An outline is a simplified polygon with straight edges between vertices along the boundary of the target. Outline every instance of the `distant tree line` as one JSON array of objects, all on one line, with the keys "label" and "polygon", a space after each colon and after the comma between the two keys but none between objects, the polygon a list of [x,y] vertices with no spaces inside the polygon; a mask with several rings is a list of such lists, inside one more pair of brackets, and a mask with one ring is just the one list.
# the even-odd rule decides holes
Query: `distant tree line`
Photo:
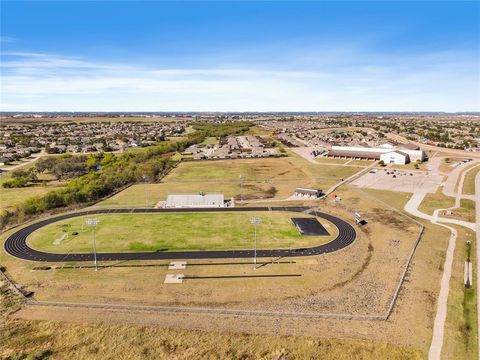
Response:
[{"label": "distant tree line", "polygon": [[237,121],[235,122],[229,122],[225,123],[217,124],[206,122],[198,122],[193,124],[192,127],[198,132],[206,134],[206,136],[215,137],[221,137],[231,135],[241,135],[248,131],[252,125],[252,123],[243,121]]}]

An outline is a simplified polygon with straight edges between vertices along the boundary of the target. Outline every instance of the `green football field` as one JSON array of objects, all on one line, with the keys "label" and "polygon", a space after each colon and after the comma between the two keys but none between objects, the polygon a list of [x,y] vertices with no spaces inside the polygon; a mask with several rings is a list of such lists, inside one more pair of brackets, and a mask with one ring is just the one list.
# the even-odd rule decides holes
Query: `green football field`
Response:
[{"label": "green football field", "polygon": [[[338,233],[337,227],[325,220],[319,219],[329,233],[329,236],[302,236],[291,221],[291,217],[310,217],[304,214],[285,212],[247,212],[191,213],[124,214],[103,214],[94,216],[99,220],[96,230],[97,251],[102,252],[129,251],[184,250],[249,249],[253,248],[254,228],[250,221],[252,216],[260,217],[261,221],[257,229],[258,238],[257,245],[258,249],[292,248],[313,246],[331,241]],[[27,240],[31,247],[40,250],[59,253],[78,252],[91,252],[93,229],[85,225],[86,218],[79,217],[54,223],[44,227],[31,234]]]}]

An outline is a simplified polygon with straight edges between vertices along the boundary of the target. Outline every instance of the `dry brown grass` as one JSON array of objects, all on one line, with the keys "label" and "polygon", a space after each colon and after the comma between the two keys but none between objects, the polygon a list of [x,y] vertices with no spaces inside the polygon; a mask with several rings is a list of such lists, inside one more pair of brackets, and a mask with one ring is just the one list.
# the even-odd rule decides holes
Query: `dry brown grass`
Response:
[{"label": "dry brown grass", "polygon": [[[177,193],[189,193],[208,192],[223,193],[226,199],[230,198],[241,199],[241,193],[244,200],[255,199],[279,199],[286,198],[292,195],[297,187],[308,187],[326,189],[353,174],[363,169],[363,167],[325,166],[312,164],[295,154],[288,157],[278,158],[230,160],[183,162],[163,179],[161,184],[143,184],[135,185],[108,199],[97,204],[96,207],[125,206],[145,206],[145,192],[148,198],[148,203],[151,207],[160,200],[165,200],[168,194]],[[240,184],[240,175],[244,176],[243,185]]]},{"label": "dry brown grass", "polygon": [[144,326],[135,326],[104,324],[75,324],[51,321],[17,321],[10,321],[2,331],[3,339],[3,357],[28,354],[51,359],[101,359],[264,359],[378,359],[382,358],[395,359],[421,359],[419,350],[404,349],[388,344],[376,344],[364,341],[325,339],[320,338],[304,337],[224,333],[175,330]]}]

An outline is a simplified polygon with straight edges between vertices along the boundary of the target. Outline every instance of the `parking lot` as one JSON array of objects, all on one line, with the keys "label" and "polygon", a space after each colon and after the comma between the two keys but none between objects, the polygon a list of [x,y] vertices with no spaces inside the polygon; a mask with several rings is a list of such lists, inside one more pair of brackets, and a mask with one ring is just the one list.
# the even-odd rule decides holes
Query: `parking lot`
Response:
[{"label": "parking lot", "polygon": [[375,169],[363,175],[354,181],[351,185],[356,187],[403,192],[407,192],[414,193],[418,192],[427,193],[435,193],[438,187],[442,183],[443,176],[426,172],[388,169]]}]

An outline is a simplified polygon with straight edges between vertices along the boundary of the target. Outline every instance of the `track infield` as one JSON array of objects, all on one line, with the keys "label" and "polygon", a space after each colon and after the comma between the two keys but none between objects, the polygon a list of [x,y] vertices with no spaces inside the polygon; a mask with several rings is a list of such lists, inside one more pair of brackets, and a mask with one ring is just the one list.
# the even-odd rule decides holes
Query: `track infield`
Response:
[{"label": "track infield", "polygon": [[[290,249],[257,249],[257,257],[281,257],[317,255],[337,251],[351,244],[356,238],[355,229],[348,223],[338,217],[312,210],[306,207],[255,207],[253,208],[222,208],[172,209],[101,209],[61,215],[38,222],[19,230],[7,238],[4,244],[5,251],[11,255],[26,260],[48,262],[80,262],[93,260],[93,253],[70,252],[66,253],[51,253],[39,251],[31,248],[27,243],[27,237],[36,230],[53,223],[77,217],[90,216],[100,214],[136,214],[159,213],[182,213],[247,212],[286,211],[291,212],[304,213],[324,219],[333,224],[338,230],[338,235],[328,243],[315,246]],[[130,260],[188,259],[229,258],[244,258],[253,256],[253,249],[226,250],[210,250],[168,251],[168,249],[162,249],[155,251],[115,252],[97,252],[98,260],[107,261]]]}]

